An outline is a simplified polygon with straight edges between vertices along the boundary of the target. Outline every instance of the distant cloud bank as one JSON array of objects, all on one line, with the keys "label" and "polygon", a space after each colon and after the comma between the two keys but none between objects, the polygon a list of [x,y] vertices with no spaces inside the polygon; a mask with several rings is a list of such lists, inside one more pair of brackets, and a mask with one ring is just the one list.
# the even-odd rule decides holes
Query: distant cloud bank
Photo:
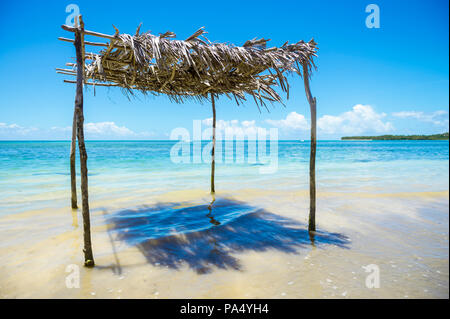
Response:
[{"label": "distant cloud bank", "polygon": [[1,138],[3,134],[8,134],[13,136],[17,136],[17,138],[24,136],[33,135],[31,134],[40,131],[36,128],[32,127],[26,128],[16,124],[11,124],[1,123],[0,121],[0,138]]},{"label": "distant cloud bank", "polygon": [[[447,111],[441,110],[429,113],[418,111],[410,111],[392,112],[389,117],[386,113],[379,113],[370,105],[356,104],[349,111],[336,115],[324,115],[318,118],[317,125],[319,137],[334,137],[338,138],[345,135],[382,134],[396,132],[392,120],[414,120],[426,123],[430,129],[439,132],[448,131],[449,120]],[[218,131],[231,133],[237,135],[253,136],[261,128],[277,127],[280,131],[279,135],[280,139],[289,138],[302,138],[308,136],[310,127],[309,117],[295,112],[291,112],[283,119],[268,119],[258,125],[256,120],[225,120],[219,119],[216,124]],[[150,139],[168,135],[167,131],[159,134],[152,132],[136,132],[125,126],[110,121],[85,123],[85,133],[86,139],[102,139],[106,140],[121,139]],[[71,127],[52,127],[48,129],[42,129],[34,127],[24,127],[17,124],[9,124],[0,122],[0,139],[7,140],[45,139],[66,140],[71,138]],[[212,126],[212,118],[202,119],[202,125]],[[189,122],[185,125],[189,128]],[[413,125],[407,124],[414,129]]]},{"label": "distant cloud bank", "polygon": [[297,112],[292,112],[287,115],[285,119],[277,120],[266,120],[267,123],[275,127],[277,127],[286,130],[299,130],[303,131],[307,130],[311,127],[310,126],[306,119],[304,115],[296,113]]},{"label": "distant cloud bank", "polygon": [[318,119],[318,127],[320,131],[329,134],[349,134],[356,135],[369,132],[381,133],[385,133],[393,131],[394,127],[392,123],[382,121],[387,116],[386,113],[378,113],[369,105],[356,104],[351,111],[345,112],[337,116],[325,115]]},{"label": "distant cloud bank", "polygon": [[448,112],[443,110],[439,110],[441,111],[436,111],[431,113],[427,113],[414,111],[408,111],[396,112],[392,113],[393,116],[404,119],[409,118],[418,120],[424,122],[433,124],[437,126],[442,126],[448,129],[449,123],[449,119]]},{"label": "distant cloud bank", "polygon": [[[45,139],[66,140],[71,138],[72,127],[52,127],[49,129],[28,128],[13,124],[0,123],[0,139]],[[136,132],[124,126],[120,126],[113,122],[98,122],[96,123],[85,123],[85,135],[86,139],[151,139],[155,134],[152,132]]]},{"label": "distant cloud bank", "polygon": [[[353,106],[352,110],[348,111],[336,116],[334,115],[324,115],[317,120],[317,125],[319,134],[321,133],[334,135],[343,134],[359,134],[367,132],[371,132],[382,133],[389,132],[394,130],[392,123],[382,121],[386,117],[386,113],[378,113],[369,105],[363,105],[360,104]],[[266,122],[283,130],[294,131],[302,130],[303,131],[309,130],[310,126],[304,115],[293,112],[292,111],[285,119],[277,120],[267,120]]]}]

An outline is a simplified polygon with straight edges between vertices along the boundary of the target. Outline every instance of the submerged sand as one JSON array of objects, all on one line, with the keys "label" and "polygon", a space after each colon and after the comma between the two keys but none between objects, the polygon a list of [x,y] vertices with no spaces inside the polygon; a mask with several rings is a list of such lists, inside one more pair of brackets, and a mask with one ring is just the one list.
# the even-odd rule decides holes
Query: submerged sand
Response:
[{"label": "submerged sand", "polygon": [[[294,245],[294,251],[288,251],[269,246],[262,249],[228,247],[227,257],[236,262],[236,267],[210,265],[209,271],[200,272],[182,256],[175,268],[154,258],[151,263],[141,248],[119,239],[116,233],[110,231],[112,226],[107,217],[123,209],[173,202],[195,205],[206,204],[211,200],[210,195],[200,190],[194,190],[154,195],[151,189],[143,189],[127,197],[125,190],[118,196],[95,196],[95,188],[91,197],[92,237],[96,268],[83,268],[81,210],[71,210],[65,201],[56,201],[44,209],[13,214],[0,217],[0,298],[449,298],[448,230],[449,196],[448,191],[415,193],[384,193],[365,191],[357,193],[336,193],[319,191],[317,212],[318,230],[342,235],[346,240],[343,245],[333,243]],[[235,189],[219,192],[219,197],[250,204],[274,215],[306,224],[308,213],[307,191],[285,191],[254,189]],[[365,285],[368,274],[363,267],[376,264],[380,271],[380,288],[369,288]],[[80,266],[80,288],[67,288],[66,281],[73,269],[71,265]],[[195,262],[195,252],[190,258]],[[237,232],[234,236],[246,236]]]}]

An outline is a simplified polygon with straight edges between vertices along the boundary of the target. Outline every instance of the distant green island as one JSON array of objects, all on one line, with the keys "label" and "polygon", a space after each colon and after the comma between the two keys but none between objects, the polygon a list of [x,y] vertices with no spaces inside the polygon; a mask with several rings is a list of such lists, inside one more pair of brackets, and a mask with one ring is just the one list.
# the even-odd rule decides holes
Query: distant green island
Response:
[{"label": "distant green island", "polygon": [[445,132],[447,133],[428,135],[392,135],[370,136],[349,136],[341,137],[341,140],[449,140],[449,132]]}]

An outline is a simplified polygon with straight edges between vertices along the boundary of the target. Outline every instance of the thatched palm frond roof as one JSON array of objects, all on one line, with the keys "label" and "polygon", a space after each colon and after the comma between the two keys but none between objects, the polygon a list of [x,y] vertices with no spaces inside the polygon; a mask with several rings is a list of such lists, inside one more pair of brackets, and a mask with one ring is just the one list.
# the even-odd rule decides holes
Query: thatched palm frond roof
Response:
[{"label": "thatched palm frond roof", "polygon": [[[291,44],[286,43],[279,47],[267,48],[267,39],[255,39],[247,41],[241,47],[223,43],[212,43],[203,35],[206,33],[202,27],[185,40],[176,40],[173,31],[156,36],[148,32],[139,34],[139,27],[135,35],[119,34],[117,28],[115,36],[111,36],[107,48],[96,54],[87,54],[86,57],[92,60],[85,67],[85,77],[97,83],[107,83],[121,87],[128,93],[133,94],[133,90],[138,90],[146,94],[166,94],[174,101],[181,102],[186,98],[207,99],[210,94],[225,94],[230,98],[234,97],[236,104],[245,99],[245,93],[253,96],[257,104],[265,105],[265,101],[281,102],[281,98],[274,87],[279,85],[289,98],[289,85],[285,74],[294,72],[302,76],[303,65],[309,70],[315,65],[312,58],[316,56],[317,48],[314,40],[307,42],[301,41]],[[63,26],[67,31],[71,27]]]}]

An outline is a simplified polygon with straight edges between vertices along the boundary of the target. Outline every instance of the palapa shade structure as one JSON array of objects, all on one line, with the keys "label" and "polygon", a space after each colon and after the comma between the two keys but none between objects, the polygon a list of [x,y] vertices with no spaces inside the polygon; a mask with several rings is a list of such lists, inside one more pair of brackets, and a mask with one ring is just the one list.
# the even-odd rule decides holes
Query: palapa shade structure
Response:
[{"label": "palapa shade structure", "polygon": [[[308,42],[301,41],[291,44],[287,42],[280,47],[267,48],[267,39],[255,39],[247,41],[241,47],[222,43],[212,43],[203,35],[206,33],[202,27],[185,40],[175,40],[175,33],[169,32],[156,36],[150,33],[140,33],[140,25],[137,29],[135,35],[121,34],[115,27],[115,35],[108,35],[86,30],[82,19],[79,15],[79,23],[74,27],[63,25],[62,29],[75,33],[75,39],[58,38],[63,41],[75,43],[77,63],[67,63],[72,69],[57,68],[58,73],[76,76],[76,80],[64,80],[66,83],[77,83],[71,151],[71,173],[72,207],[77,208],[75,173],[75,138],[78,138],[80,155],[82,208],[84,231],[85,266],[95,266],[91,245],[88,194],[87,167],[87,156],[84,141],[83,118],[83,85],[100,86],[118,86],[126,95],[134,95],[136,91],[153,95],[166,94],[173,102],[182,103],[186,100],[211,101],[213,114],[213,137],[211,179],[211,193],[215,192],[214,182],[215,160],[215,135],[216,121],[215,98],[222,94],[233,100],[238,104],[246,100],[247,96],[252,96],[258,108],[269,103],[282,102],[282,98],[274,88],[278,85],[289,99],[289,84],[285,75],[292,73],[296,73],[303,78],[307,97],[311,110],[310,192],[309,231],[315,231],[315,164],[316,142],[316,100],[312,97],[309,86],[310,69],[315,68],[313,60],[317,51],[316,43],[312,40]],[[85,34],[106,39],[109,43],[84,41]],[[85,45],[105,47],[98,53],[85,52]]]}]

